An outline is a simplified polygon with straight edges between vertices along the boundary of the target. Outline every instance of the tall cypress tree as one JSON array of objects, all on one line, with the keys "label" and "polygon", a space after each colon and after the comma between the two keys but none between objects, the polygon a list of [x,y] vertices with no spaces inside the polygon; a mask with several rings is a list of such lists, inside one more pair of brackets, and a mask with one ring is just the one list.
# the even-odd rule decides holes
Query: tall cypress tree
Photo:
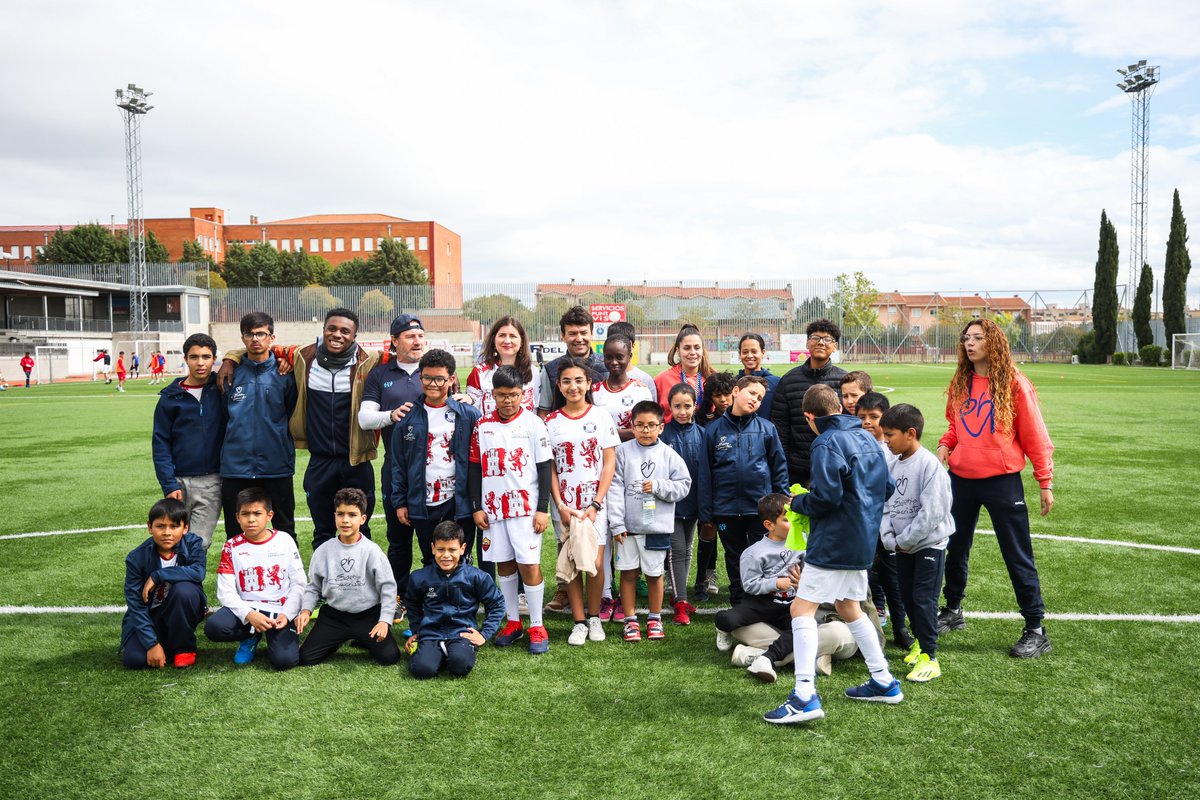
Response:
[{"label": "tall cypress tree", "polygon": [[1153,333],[1150,322],[1153,285],[1153,273],[1151,267],[1147,264],[1143,264],[1132,310],[1132,321],[1138,349],[1153,343]]},{"label": "tall cypress tree", "polygon": [[1112,356],[1116,349],[1117,337],[1118,302],[1116,284],[1119,271],[1119,250],[1115,228],[1102,210],[1092,307],[1093,327],[1095,334],[1094,356],[1102,363]]},{"label": "tall cypress tree", "polygon": [[1191,264],[1187,248],[1187,229],[1181,206],[1179,193],[1177,188],[1174,193],[1173,208],[1169,236],[1167,244],[1162,297],[1164,326],[1167,346],[1172,347],[1172,334],[1186,332],[1185,308],[1186,304],[1186,283]]}]

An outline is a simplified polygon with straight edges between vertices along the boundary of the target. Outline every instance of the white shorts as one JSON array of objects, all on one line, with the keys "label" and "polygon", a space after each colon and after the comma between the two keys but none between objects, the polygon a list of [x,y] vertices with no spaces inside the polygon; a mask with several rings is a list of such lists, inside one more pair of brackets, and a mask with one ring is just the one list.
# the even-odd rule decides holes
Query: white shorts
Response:
[{"label": "white shorts", "polygon": [[663,575],[666,556],[668,551],[650,549],[646,548],[646,537],[642,535],[631,535],[626,535],[623,542],[617,542],[615,546],[616,560],[616,568],[621,571],[634,570],[639,570],[647,577],[658,577]]},{"label": "white shorts", "polygon": [[[598,511],[594,525],[597,535],[597,543],[598,547],[607,547],[610,542],[610,538],[608,520],[606,507]],[[555,507],[551,515],[552,521],[554,528],[556,541],[561,543],[564,531],[563,529],[559,510]]]},{"label": "white shorts", "polygon": [[514,561],[520,564],[540,564],[543,535],[534,532],[532,515],[501,520],[491,520],[488,528],[479,532],[482,537],[483,560],[495,563]]},{"label": "white shorts", "polygon": [[863,601],[867,598],[868,583],[866,570],[841,570],[827,569],[807,564],[803,569],[799,585],[796,590],[796,597],[819,604],[835,602],[839,600],[850,600]]}]

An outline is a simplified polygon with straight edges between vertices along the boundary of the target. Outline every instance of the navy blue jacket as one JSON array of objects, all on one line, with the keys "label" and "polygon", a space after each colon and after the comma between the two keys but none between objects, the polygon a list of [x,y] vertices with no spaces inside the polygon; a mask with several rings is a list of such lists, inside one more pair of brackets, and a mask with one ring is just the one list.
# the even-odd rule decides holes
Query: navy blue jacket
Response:
[{"label": "navy blue jacket", "polygon": [[186,533],[176,547],[175,566],[162,568],[153,538],[149,537],[128,554],[125,561],[126,573],[124,588],[127,610],[123,620],[120,650],[124,648],[132,636],[137,636],[141,645],[147,650],[159,642],[150,616],[149,605],[142,601],[142,589],[147,578],[153,577],[155,584],[189,582],[196,583],[202,587],[206,572],[206,552],[200,539],[196,534]]},{"label": "navy blue jacket", "polygon": [[181,386],[185,378],[179,378],[161,390],[153,418],[152,451],[155,471],[165,496],[182,488],[176,478],[219,473],[222,446],[227,422],[225,402],[217,387],[217,378],[213,373],[204,387],[199,401]]},{"label": "navy blue jacket", "polygon": [[786,458],[777,432],[773,424],[755,414],[737,417],[729,410],[704,428],[705,444],[699,472],[699,521],[708,522],[719,516],[735,516],[756,515],[758,501],[766,494],[774,492],[788,494]]},{"label": "navy blue jacket", "polygon": [[692,478],[692,484],[687,497],[675,504],[675,515],[677,519],[697,519],[699,512],[698,489],[698,478],[701,461],[705,458],[704,441],[704,428],[695,422],[683,427],[674,418],[665,424],[660,439],[674,450],[684,461]]},{"label": "navy blue jacket", "polygon": [[810,452],[810,492],[793,497],[792,510],[810,516],[811,525],[805,556],[806,563],[827,569],[848,570],[869,569],[874,560],[884,505],[895,489],[884,454],[877,441],[863,430],[860,419],[843,414],[835,414],[815,419],[819,434],[814,440]]},{"label": "navy blue jacket", "polygon": [[220,474],[224,477],[247,479],[289,477],[295,473],[295,445],[289,430],[289,421],[298,400],[294,375],[279,376],[275,357],[272,353],[263,363],[256,363],[245,358],[237,365],[225,397],[228,420],[222,453]]},{"label": "navy blue jacket", "polygon": [[412,632],[421,640],[453,640],[477,624],[476,616],[479,604],[485,605],[486,617],[479,631],[485,639],[491,639],[497,632],[505,616],[504,599],[493,579],[480,569],[461,563],[447,576],[435,563],[424,567],[410,574],[404,602]]},{"label": "navy blue jacket", "polygon": [[[368,374],[364,383],[363,400],[377,402],[381,411],[390,411],[400,407],[409,402],[417,403],[423,392],[419,369],[409,372],[400,367],[398,360],[393,357],[388,362],[375,365]],[[390,450],[394,425],[389,424],[381,430],[381,439],[385,448],[385,463],[391,459]],[[385,481],[385,489],[389,488]]]},{"label": "navy blue jacket", "polygon": [[[761,369],[748,374],[754,376],[761,377],[767,380],[768,386],[766,393],[756,413],[766,420],[772,420],[771,412],[776,389],[781,380],[781,376],[777,375],[769,370],[765,369]],[[737,376],[740,377],[746,374],[744,370]]]},{"label": "navy blue jacket", "polygon": [[[389,488],[394,509],[407,507],[410,519],[430,519],[426,503],[426,485],[425,480],[427,447],[428,419],[423,395],[415,401],[411,411],[399,422],[392,426],[393,439],[388,449],[392,460],[392,471]],[[451,450],[454,455],[456,479],[455,484],[455,519],[471,517],[473,511],[468,489],[468,462],[472,433],[481,413],[476,407],[447,398],[446,404],[449,411],[454,413],[454,431],[451,442]]]}]

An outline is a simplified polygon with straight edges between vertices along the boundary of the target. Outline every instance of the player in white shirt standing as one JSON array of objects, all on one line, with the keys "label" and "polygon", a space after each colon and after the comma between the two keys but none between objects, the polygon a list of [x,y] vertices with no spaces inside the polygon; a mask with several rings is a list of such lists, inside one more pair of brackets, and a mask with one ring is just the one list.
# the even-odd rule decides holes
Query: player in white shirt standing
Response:
[{"label": "player in white shirt standing", "polygon": [[585,623],[583,584],[582,576],[577,576],[566,588],[575,623],[568,644],[581,645],[588,639],[601,642],[605,637],[601,624],[600,611],[605,585],[605,553],[608,536],[608,522],[603,505],[615,468],[615,449],[619,442],[616,426],[609,412],[591,403],[593,375],[585,361],[566,357],[559,370],[557,387],[566,400],[564,406],[548,415],[545,421],[554,455],[555,480],[552,486],[559,522],[558,534],[561,541],[573,517],[586,518],[593,522],[597,533],[597,575],[587,581],[587,619]]},{"label": "player in white shirt standing", "polygon": [[603,351],[604,362],[609,372],[607,379],[595,383],[592,389],[593,398],[596,405],[608,411],[613,417],[621,441],[628,441],[634,437],[632,429],[632,409],[639,401],[655,399],[649,387],[628,372],[632,359],[632,343],[626,336],[612,335],[606,340]]},{"label": "player in white shirt standing", "polygon": [[550,524],[546,508],[551,496],[552,452],[543,420],[522,407],[523,382],[515,367],[501,366],[493,374],[493,396],[497,409],[480,420],[471,439],[468,480],[474,520],[481,532],[484,559],[496,563],[499,586],[504,597],[508,622],[493,641],[498,646],[510,646],[524,635],[518,604],[518,571],[524,584],[529,606],[529,653],[542,654],[549,650],[548,634],[541,620],[545,586],[541,568],[542,535]]}]

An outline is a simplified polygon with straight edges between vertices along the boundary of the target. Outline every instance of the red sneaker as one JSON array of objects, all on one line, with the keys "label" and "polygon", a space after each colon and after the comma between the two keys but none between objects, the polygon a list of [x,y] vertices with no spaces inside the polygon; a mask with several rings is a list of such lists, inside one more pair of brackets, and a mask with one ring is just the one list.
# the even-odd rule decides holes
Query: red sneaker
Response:
[{"label": "red sneaker", "polygon": [[549,647],[548,632],[544,626],[531,626],[529,630],[529,637],[528,652],[534,655],[548,653]]},{"label": "red sneaker", "polygon": [[175,654],[173,659],[174,667],[179,669],[190,668],[196,663],[197,655],[195,652],[183,652]]},{"label": "red sneaker", "polygon": [[639,624],[635,619],[631,618],[624,623],[624,628],[623,635],[624,641],[631,642],[640,642],[642,638]]},{"label": "red sneaker", "polygon": [[665,632],[662,623],[660,619],[650,619],[647,623],[647,639],[652,640],[660,640],[665,638]]},{"label": "red sneaker", "polygon": [[496,637],[493,641],[496,646],[501,647],[506,647],[511,645],[520,639],[524,636],[524,629],[522,623],[518,620],[509,620],[506,625]]},{"label": "red sneaker", "polygon": [[673,603],[674,611],[673,620],[675,624],[682,625],[690,625],[691,620],[690,617],[689,604],[685,601],[680,600]]}]

